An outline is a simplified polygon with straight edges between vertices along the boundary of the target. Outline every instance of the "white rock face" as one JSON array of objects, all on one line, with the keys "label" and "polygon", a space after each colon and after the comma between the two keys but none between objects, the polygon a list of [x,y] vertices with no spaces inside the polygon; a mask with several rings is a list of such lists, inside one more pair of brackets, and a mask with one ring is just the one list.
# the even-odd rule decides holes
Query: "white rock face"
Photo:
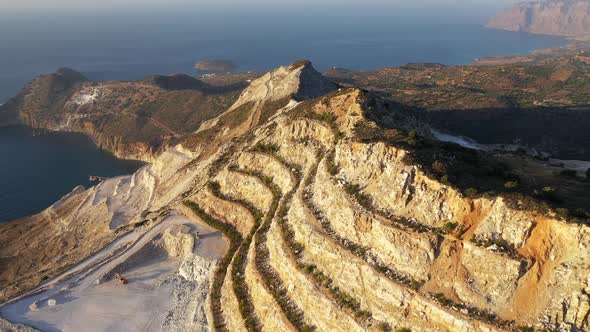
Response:
[{"label": "white rock face", "polygon": [[92,103],[98,99],[101,95],[101,90],[95,87],[89,87],[77,92],[76,93],[72,98],[71,101],[75,104],[81,106],[79,105],[84,105]]},{"label": "white rock face", "polygon": [[210,260],[200,256],[194,255],[187,255],[181,264],[179,271],[179,274],[184,278],[189,281],[200,283],[207,280],[212,269],[213,262]]},{"label": "white rock face", "polygon": [[250,102],[261,103],[275,101],[290,97],[298,101],[316,98],[336,90],[338,86],[327,79],[314,69],[308,61],[303,63],[280,67],[274,71],[268,73],[252,82],[242,93],[239,98],[230,109],[230,111],[235,109]]}]

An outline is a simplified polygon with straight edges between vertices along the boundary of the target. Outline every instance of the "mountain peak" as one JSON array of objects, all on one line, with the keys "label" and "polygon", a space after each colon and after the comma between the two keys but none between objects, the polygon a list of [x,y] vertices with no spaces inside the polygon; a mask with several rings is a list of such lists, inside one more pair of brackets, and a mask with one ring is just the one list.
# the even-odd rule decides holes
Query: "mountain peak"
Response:
[{"label": "mountain peak", "polygon": [[281,100],[292,99],[299,101],[316,98],[335,90],[339,87],[334,83],[326,78],[314,68],[310,61],[304,60],[300,60],[290,65],[280,67],[275,70],[270,72],[255,80],[243,91],[238,100],[231,108],[231,110],[238,108],[248,103],[255,103],[259,105]]}]

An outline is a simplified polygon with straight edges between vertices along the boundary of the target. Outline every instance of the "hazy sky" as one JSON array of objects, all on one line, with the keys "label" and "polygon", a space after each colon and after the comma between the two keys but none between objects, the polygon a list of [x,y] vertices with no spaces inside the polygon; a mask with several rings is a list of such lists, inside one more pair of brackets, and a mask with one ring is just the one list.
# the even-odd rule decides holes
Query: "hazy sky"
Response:
[{"label": "hazy sky", "polygon": [[515,0],[319,0],[193,0],[87,0],[0,0],[0,11],[39,12],[55,12],[87,10],[99,10],[103,11],[118,10],[134,10],[138,11],[163,10],[173,11],[178,10],[252,10],[265,9],[276,10],[297,8],[308,10],[327,9],[337,7],[370,9],[372,7],[386,8],[407,7],[423,7],[426,12],[430,7],[453,6],[467,6],[475,8],[482,7],[505,7]]}]

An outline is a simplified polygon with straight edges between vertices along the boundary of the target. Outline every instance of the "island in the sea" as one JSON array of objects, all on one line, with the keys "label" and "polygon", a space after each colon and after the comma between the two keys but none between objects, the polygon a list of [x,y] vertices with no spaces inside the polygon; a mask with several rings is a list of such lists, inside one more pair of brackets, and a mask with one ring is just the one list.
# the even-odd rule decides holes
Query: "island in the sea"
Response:
[{"label": "island in the sea", "polygon": [[229,71],[234,70],[238,68],[238,66],[235,62],[227,60],[204,60],[196,63],[194,67],[198,70],[203,71],[213,71],[217,72],[224,71]]}]

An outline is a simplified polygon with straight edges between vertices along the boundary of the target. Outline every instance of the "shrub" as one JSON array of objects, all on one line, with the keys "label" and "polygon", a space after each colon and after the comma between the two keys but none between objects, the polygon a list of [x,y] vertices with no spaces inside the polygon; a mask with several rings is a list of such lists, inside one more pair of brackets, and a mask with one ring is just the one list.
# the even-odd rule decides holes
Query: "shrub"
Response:
[{"label": "shrub", "polygon": [[494,191],[489,191],[487,192],[486,192],[482,195],[486,198],[489,199],[493,198],[497,196],[497,193]]},{"label": "shrub", "polygon": [[458,226],[458,224],[454,222],[446,222],[443,227],[446,232],[449,233],[450,233],[456,230]]},{"label": "shrub", "polygon": [[336,116],[330,113],[325,112],[321,113],[316,113],[313,112],[306,114],[306,117],[323,122],[325,122],[330,124],[336,121]]},{"label": "shrub", "polygon": [[519,184],[517,181],[509,181],[505,183],[504,186],[507,189],[514,189],[518,188]]},{"label": "shrub", "polygon": [[257,152],[273,154],[276,154],[279,150],[279,146],[275,144],[269,144],[259,143],[251,149],[253,150],[251,151]]},{"label": "shrub", "polygon": [[573,213],[574,216],[577,217],[581,218],[585,218],[589,217],[590,214],[585,210],[581,208],[577,208]]},{"label": "shrub", "polygon": [[404,141],[409,145],[413,147],[415,147],[417,144],[417,133],[415,130],[411,130],[410,132],[409,130],[407,137]]},{"label": "shrub", "polygon": [[443,162],[438,160],[435,160],[432,165],[432,168],[434,172],[441,174],[446,174],[448,171],[447,165]]},{"label": "shrub", "polygon": [[334,153],[330,153],[327,157],[327,170],[330,175],[333,176],[337,175],[340,171],[340,170],[339,166],[336,165],[334,159]]},{"label": "shrub", "polygon": [[578,176],[577,175],[577,172],[574,170],[562,170],[560,173],[561,176],[574,177]]},{"label": "shrub", "polygon": [[468,197],[475,197],[478,193],[477,189],[473,188],[469,188],[465,191],[465,195]]},{"label": "shrub", "polygon": [[410,287],[415,290],[418,290],[422,285],[422,283],[415,280],[411,280]]},{"label": "shrub", "polygon": [[378,331],[385,332],[390,332],[391,330],[391,328],[388,323],[384,322],[380,322],[377,327]]},{"label": "shrub", "polygon": [[570,213],[568,209],[566,208],[557,208],[556,211],[557,215],[562,218],[566,218],[568,217]]}]

